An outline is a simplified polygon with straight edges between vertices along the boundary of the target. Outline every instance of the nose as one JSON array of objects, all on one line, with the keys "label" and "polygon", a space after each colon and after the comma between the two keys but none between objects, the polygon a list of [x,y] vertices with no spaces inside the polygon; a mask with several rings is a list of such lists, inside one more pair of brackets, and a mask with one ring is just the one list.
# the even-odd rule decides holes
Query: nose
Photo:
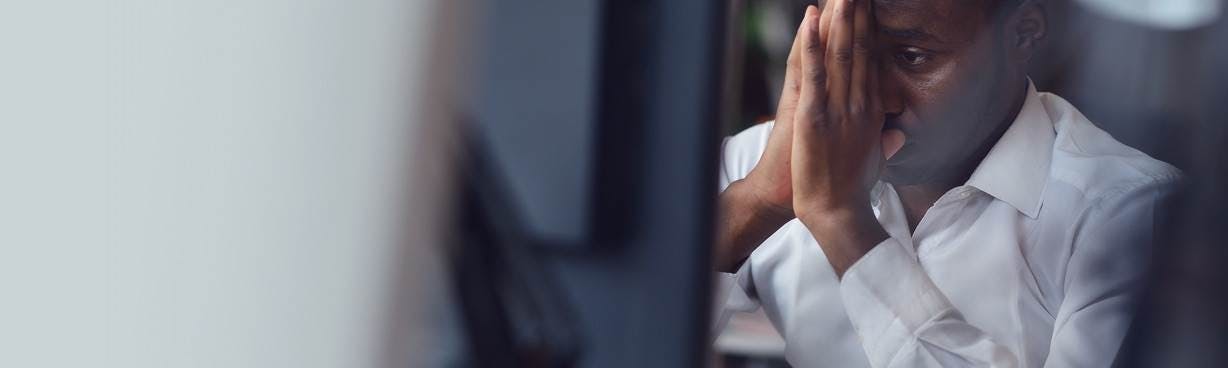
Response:
[{"label": "nose", "polygon": [[896,76],[880,64],[879,77],[878,79],[880,84],[878,89],[883,109],[885,114],[889,120],[903,113],[905,108],[901,85]]}]

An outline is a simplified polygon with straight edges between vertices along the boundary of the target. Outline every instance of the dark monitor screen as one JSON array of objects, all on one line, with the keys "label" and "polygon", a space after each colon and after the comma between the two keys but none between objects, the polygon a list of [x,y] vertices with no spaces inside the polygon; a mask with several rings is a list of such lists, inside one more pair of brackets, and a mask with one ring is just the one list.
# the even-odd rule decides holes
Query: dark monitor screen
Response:
[{"label": "dark monitor screen", "polygon": [[473,105],[471,111],[494,161],[501,167],[514,205],[523,213],[526,230],[539,237],[557,240],[572,246],[579,246],[589,238],[595,165],[599,69],[601,2],[596,0],[527,0],[523,1],[480,1],[483,15],[476,31],[482,39],[478,41]]},{"label": "dark monitor screen", "polygon": [[459,234],[458,291],[470,347],[469,358],[479,365],[496,364],[488,357],[534,355],[587,367],[674,367],[703,365],[708,344],[710,271],[709,259],[715,206],[722,68],[726,3],[701,0],[642,1],[547,0],[489,1],[478,7],[483,13],[473,95],[465,113],[472,138],[471,153],[484,162],[468,169],[488,172],[469,175],[464,182],[475,191]]}]

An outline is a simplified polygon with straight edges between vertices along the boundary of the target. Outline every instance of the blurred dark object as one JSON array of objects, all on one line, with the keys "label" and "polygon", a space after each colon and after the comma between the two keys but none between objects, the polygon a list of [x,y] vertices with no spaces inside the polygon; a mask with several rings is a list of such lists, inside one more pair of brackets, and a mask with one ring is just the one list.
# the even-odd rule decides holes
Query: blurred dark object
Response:
[{"label": "blurred dark object", "polygon": [[[475,78],[476,85],[466,107],[478,127],[472,132],[486,142],[492,164],[506,167],[504,182],[510,203],[521,211],[523,224],[534,237],[564,248],[590,245],[603,234],[617,234],[619,221],[597,219],[598,207],[617,206],[617,198],[595,196],[601,173],[617,171],[617,161],[601,164],[597,152],[617,150],[622,146],[603,142],[600,104],[623,102],[603,99],[601,87],[603,51],[601,39],[602,2],[597,0],[482,1],[476,2],[484,16],[477,17]],[[618,111],[636,111],[635,106],[625,106]],[[551,137],[546,145],[540,137]],[[593,170],[605,166],[606,171]],[[620,19],[629,23],[635,19]]]},{"label": "blurred dark object", "polygon": [[522,214],[512,205],[504,176],[494,164],[495,160],[486,150],[487,144],[470,132],[469,151],[462,164],[466,169],[462,174],[457,223],[459,227],[451,256],[455,291],[468,345],[468,364],[483,367],[574,367],[582,332],[576,329],[575,312],[559,290],[558,282],[545,272],[538,258],[540,244],[534,244],[526,229]]},{"label": "blurred dark object", "polygon": [[1078,2],[1066,0],[1053,0],[1045,2],[1049,15],[1049,30],[1045,47],[1031,62],[1030,76],[1039,90],[1052,92],[1068,100],[1093,122],[1103,128],[1117,139],[1154,157],[1183,169],[1190,168],[1187,140],[1198,131],[1199,106],[1205,93],[1212,87],[1205,78],[1215,72],[1207,53],[1214,48],[1209,28],[1178,31],[1158,29],[1141,24],[1110,18],[1090,10]]},{"label": "blurred dark object", "polygon": [[492,160],[464,168],[470,193],[453,251],[468,346],[459,363],[480,366],[697,367],[707,362],[710,295],[710,249],[715,201],[719,113],[722,90],[733,86],[722,83],[726,3],[701,0],[641,1],[546,0],[510,2],[492,0],[477,8],[491,11],[480,35],[479,71],[474,96],[465,107],[474,120],[466,126],[478,139],[468,151]]},{"label": "blurred dark object", "polygon": [[1173,119],[1185,119],[1189,130],[1161,136],[1162,144],[1179,154],[1187,175],[1187,189],[1177,212],[1169,219],[1171,231],[1167,239],[1155,252],[1155,270],[1146,301],[1119,357],[1118,367],[1228,367],[1228,286],[1228,248],[1222,231],[1228,228],[1228,147],[1228,22],[1222,17],[1207,27],[1166,35],[1169,39],[1163,50],[1169,53],[1150,57],[1168,60],[1170,64],[1156,72],[1169,74],[1166,100],[1173,106]]}]

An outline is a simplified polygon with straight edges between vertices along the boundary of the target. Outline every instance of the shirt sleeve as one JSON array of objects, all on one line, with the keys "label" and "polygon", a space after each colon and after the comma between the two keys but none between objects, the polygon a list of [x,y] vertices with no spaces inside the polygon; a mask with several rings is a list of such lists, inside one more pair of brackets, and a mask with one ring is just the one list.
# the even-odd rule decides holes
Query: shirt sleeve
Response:
[{"label": "shirt sleeve", "polygon": [[719,190],[724,191],[731,183],[746,177],[757,163],[766,147],[767,141],[775,122],[767,122],[750,127],[735,135],[725,138],[721,146],[719,176]]},{"label": "shirt sleeve", "polygon": [[1057,313],[1046,367],[1103,367],[1111,365],[1133,318],[1149,266],[1148,261],[1155,242],[1156,221],[1165,218],[1159,213],[1170,205],[1175,186],[1173,182],[1158,182],[1134,188],[1092,207],[1085,218],[1083,230],[1077,235],[1064,282],[1064,299]]},{"label": "shirt sleeve", "polygon": [[[1130,322],[1137,302],[1155,227],[1156,211],[1171,194],[1172,185],[1150,185],[1134,189],[1098,202],[1086,211],[1076,229],[1064,283],[1064,297],[1056,318],[1045,367],[1101,367],[1111,365]],[[962,367],[967,366],[1016,367],[1020,364],[1014,352],[965,320],[933,283],[917,261],[904,247],[912,245],[889,239],[877,245],[846,272],[841,283],[841,294],[848,314],[872,366],[877,367]]]},{"label": "shirt sleeve", "polygon": [[[725,138],[721,146],[719,176],[719,190],[723,191],[732,183],[745,177],[757,163],[766,146],[767,139],[773,126],[771,122],[756,125],[741,132],[736,135]],[[714,310],[712,324],[713,332],[721,330],[734,312],[750,312],[759,307],[755,297],[750,267],[751,262],[746,261],[735,274],[715,272],[714,279],[713,306]]]},{"label": "shirt sleeve", "polygon": [[876,246],[846,271],[841,282],[841,294],[851,321],[861,340],[872,367],[959,367],[964,366],[1017,367],[1017,360],[1011,351],[994,341],[985,333],[967,322],[932,282],[917,262],[898,240],[889,238]]}]

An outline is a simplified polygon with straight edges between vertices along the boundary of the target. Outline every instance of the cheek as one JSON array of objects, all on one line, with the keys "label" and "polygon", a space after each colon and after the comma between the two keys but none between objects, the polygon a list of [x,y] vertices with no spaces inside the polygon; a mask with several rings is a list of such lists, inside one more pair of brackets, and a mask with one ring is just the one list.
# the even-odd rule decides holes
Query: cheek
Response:
[{"label": "cheek", "polygon": [[953,107],[960,105],[960,100],[957,76],[960,65],[953,63],[946,63],[924,73],[908,73],[904,71],[894,71],[901,82],[901,94],[907,109],[912,117],[905,122],[907,127],[918,133],[935,129],[941,129],[950,118]]},{"label": "cheek", "polygon": [[906,111],[901,117],[900,123],[909,133],[909,139],[915,146],[914,154],[933,160],[948,160],[959,154],[959,148],[963,143],[975,138],[970,125],[976,124],[978,113],[982,108],[975,105],[984,98],[977,95],[983,93],[983,89],[976,85],[978,72],[970,65],[952,62],[937,66],[932,70],[923,74],[910,74],[900,72],[902,83],[901,94],[905,101]]},{"label": "cheek", "polygon": [[905,82],[910,108],[928,125],[936,125],[949,128],[972,122],[992,99],[993,87],[1000,76],[1001,72],[994,69],[995,64],[990,55],[979,47],[972,47],[959,54],[935,61],[939,63],[924,73],[909,74],[902,71],[897,72]]}]

